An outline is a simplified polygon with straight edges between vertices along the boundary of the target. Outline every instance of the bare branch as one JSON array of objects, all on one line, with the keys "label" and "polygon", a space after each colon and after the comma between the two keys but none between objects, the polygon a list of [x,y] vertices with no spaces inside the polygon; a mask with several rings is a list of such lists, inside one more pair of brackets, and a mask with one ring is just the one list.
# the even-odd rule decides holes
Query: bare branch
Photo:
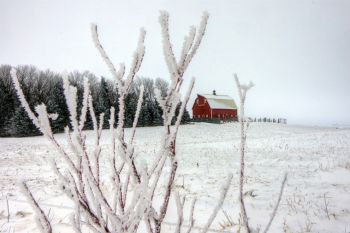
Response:
[{"label": "bare branch", "polygon": [[123,82],[122,78],[124,74],[125,70],[125,68],[124,64],[121,64],[119,71],[117,71],[107,54],[101,43],[100,44],[99,36],[97,28],[97,25],[93,24],[91,24],[91,28],[92,38],[95,45],[101,56],[108,67],[111,73],[116,80],[119,86],[122,86]]},{"label": "bare branch", "polygon": [[222,206],[225,199],[231,183],[233,176],[233,175],[231,172],[228,176],[226,181],[222,188],[222,191],[219,199],[217,204],[212,213],[205,226],[202,231],[202,233],[206,233],[210,227],[212,223],[217,215],[218,212]]},{"label": "bare branch", "polygon": [[180,111],[179,111],[175,125],[175,127],[173,137],[176,137],[177,132],[181,122],[183,115],[185,111],[186,106],[189,100],[190,96],[191,93],[195,82],[195,78],[193,77],[189,86],[185,97],[181,104]]},{"label": "bare branch", "polygon": [[24,194],[26,195],[27,199],[30,203],[32,207],[35,211],[37,218],[37,222],[41,232],[44,233],[50,233],[52,232],[52,228],[50,223],[46,215],[42,209],[40,207],[38,203],[34,198],[27,185],[24,181],[20,183],[20,185]]},{"label": "bare branch", "polygon": [[160,11],[159,21],[161,26],[162,32],[163,46],[163,50],[165,58],[169,71],[171,75],[171,79],[176,82],[176,81],[179,77],[178,76],[177,65],[175,57],[170,39],[169,28],[169,13],[165,11]]},{"label": "bare branch", "polygon": [[245,171],[245,153],[246,133],[247,135],[245,124],[244,107],[246,95],[247,91],[254,85],[251,83],[248,85],[241,85],[239,81],[238,77],[235,73],[234,75],[240,99],[240,112],[239,116],[240,130],[240,159],[239,192],[239,199],[241,215],[243,226],[247,232],[247,233],[251,232],[250,228],[244,200],[244,192],[243,190],[245,174],[244,169]]},{"label": "bare branch", "polygon": [[86,120],[86,117],[88,105],[89,91],[90,93],[89,87],[89,83],[87,78],[85,76],[84,81],[84,87],[83,100],[82,107],[83,105],[81,112],[79,126],[79,130],[82,131],[84,127],[84,124]]},{"label": "bare branch", "polygon": [[190,211],[189,220],[189,224],[190,224],[188,229],[187,232],[188,233],[190,233],[193,227],[195,222],[194,217],[194,212],[196,201],[197,201],[196,198],[192,200]]},{"label": "bare branch", "polygon": [[186,56],[186,60],[185,60],[182,68],[180,72],[182,76],[193,58],[197,51],[200,45],[204,35],[205,35],[207,23],[209,18],[209,14],[208,12],[204,12],[202,16],[202,20],[201,20],[197,35],[196,40],[193,45],[190,53]]},{"label": "bare branch", "polygon": [[143,28],[141,28],[137,47],[136,51],[134,52],[133,59],[130,69],[129,73],[126,80],[125,85],[121,91],[121,94],[125,94],[127,93],[136,74],[139,70],[141,66],[142,61],[145,53],[145,48],[144,43],[146,32]]},{"label": "bare branch", "polygon": [[29,105],[20,86],[17,75],[17,71],[14,67],[13,69],[12,67],[11,72],[12,81],[16,90],[16,93],[20,101],[22,106],[25,110],[27,113],[29,117],[37,128],[40,129],[41,127],[39,120],[37,118],[29,106]]},{"label": "bare branch", "polygon": [[277,201],[275,204],[275,206],[268,222],[263,233],[267,233],[277,213],[278,208],[280,204],[280,203],[283,193],[287,179],[287,173],[286,173],[283,178],[281,185],[280,190]]},{"label": "bare branch", "polygon": [[140,89],[140,91],[137,106],[135,115],[133,123],[131,136],[129,144],[132,144],[133,142],[136,130],[136,128],[138,121],[141,110],[142,105],[143,101],[144,91],[144,86],[142,85]]},{"label": "bare branch", "polygon": [[178,220],[177,224],[176,225],[175,233],[179,233],[181,232],[181,228],[183,223],[183,211],[185,200],[185,196],[181,201],[180,194],[177,192],[175,192],[175,199],[177,208]]},{"label": "bare branch", "polygon": [[178,63],[178,67],[179,67],[183,66],[185,62],[190,50],[192,47],[196,34],[196,28],[193,26],[191,26],[189,32],[188,36],[185,37],[183,44],[180,60]]}]

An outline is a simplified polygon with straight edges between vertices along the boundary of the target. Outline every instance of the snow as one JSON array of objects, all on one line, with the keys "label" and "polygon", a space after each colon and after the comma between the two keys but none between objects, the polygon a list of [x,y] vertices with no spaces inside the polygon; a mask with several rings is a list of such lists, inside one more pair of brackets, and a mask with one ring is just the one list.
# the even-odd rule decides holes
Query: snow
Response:
[{"label": "snow", "polygon": [[218,100],[214,99],[207,99],[209,105],[211,109],[237,109],[237,107],[233,107],[228,104],[223,102],[219,102]]},{"label": "snow", "polygon": [[[253,227],[265,226],[272,211],[277,198],[284,172],[288,172],[288,179],[277,215],[270,228],[270,232],[346,232],[350,230],[350,129],[325,128],[265,123],[252,123],[248,131],[246,165],[247,183],[245,184],[247,213]],[[217,203],[223,185],[229,173],[233,173],[233,180],[222,209],[212,225],[212,229],[229,231],[237,228],[239,206],[238,202],[239,140],[239,127],[237,123],[218,124],[197,123],[192,125],[180,125],[177,141],[177,153],[179,166],[175,186],[178,193],[187,195],[183,226],[188,226],[188,212],[192,198],[197,197],[196,207],[194,211],[195,225],[203,227]],[[60,232],[67,232],[65,223],[69,222],[70,214],[74,210],[71,201],[59,191],[55,175],[51,168],[49,160],[60,157],[46,138],[40,136],[24,138],[0,138],[0,232],[37,232],[32,209],[19,189],[18,182],[24,179],[29,181],[28,185],[46,212],[51,211],[49,216]],[[163,131],[162,127],[137,128],[134,141],[138,161],[147,161],[150,165],[156,155]],[[172,230],[177,220],[176,203],[174,197],[170,202],[170,207],[163,230]],[[109,130],[103,130],[101,148],[102,148],[101,159],[107,159],[109,152],[108,147],[111,136]],[[93,131],[87,131],[88,143],[93,146],[95,140]],[[7,223],[7,213],[6,196],[9,200],[10,220]],[[58,141],[65,145],[65,134],[58,134]],[[109,177],[109,173],[100,178],[105,182]],[[125,129],[126,136],[130,137],[131,129]],[[232,221],[227,220],[222,210],[226,212]],[[108,190],[108,183],[103,187]]]},{"label": "snow", "polygon": [[228,95],[221,95],[205,94],[198,94],[201,96],[205,97],[207,99],[213,99],[224,100],[222,99],[227,100],[233,100],[233,98]]}]

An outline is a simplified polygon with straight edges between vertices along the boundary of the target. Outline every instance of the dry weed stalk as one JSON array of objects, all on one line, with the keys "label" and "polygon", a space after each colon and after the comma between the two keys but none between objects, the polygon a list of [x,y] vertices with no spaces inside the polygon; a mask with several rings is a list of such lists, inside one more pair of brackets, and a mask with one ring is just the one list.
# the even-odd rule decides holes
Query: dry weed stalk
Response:
[{"label": "dry weed stalk", "polygon": [[[233,74],[235,79],[240,101],[239,117],[240,131],[240,162],[239,185],[239,194],[240,212],[242,228],[240,229],[244,232],[250,233],[254,232],[249,223],[249,219],[248,217],[244,200],[244,193],[243,188],[244,190],[245,168],[245,164],[246,146],[247,132],[249,125],[249,120],[245,118],[245,109],[246,93],[255,85],[251,82],[248,84],[241,84],[237,75]],[[285,174],[283,178],[279,194],[274,208],[268,221],[266,226],[262,232],[267,233],[270,227],[272,222],[276,215],[283,193],[287,178],[287,174]]]}]

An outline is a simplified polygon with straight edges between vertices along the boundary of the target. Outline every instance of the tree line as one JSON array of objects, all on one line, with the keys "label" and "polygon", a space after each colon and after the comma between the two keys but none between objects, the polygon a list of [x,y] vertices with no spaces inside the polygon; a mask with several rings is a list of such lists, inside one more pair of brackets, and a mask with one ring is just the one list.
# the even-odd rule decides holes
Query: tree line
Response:
[{"label": "tree line", "polygon": [[[57,119],[51,121],[53,133],[62,132],[66,126],[70,127],[69,114],[65,101],[66,101],[63,93],[63,82],[61,74],[48,70],[41,70],[33,66],[26,65],[16,67],[19,81],[30,106],[33,110],[36,105],[41,103],[45,103],[49,113],[55,113],[58,115]],[[18,101],[10,76],[11,65],[0,65],[0,137],[16,137],[40,135],[39,130],[35,127]],[[125,124],[128,128],[132,125],[135,114],[137,103],[141,85],[144,85],[144,91],[143,102],[138,122],[138,126],[156,126],[162,124],[162,110],[155,98],[154,88],[159,89],[163,97],[165,96],[168,88],[168,82],[161,78],[153,79],[145,77],[138,77],[133,83],[130,91],[125,100]],[[113,80],[105,77],[99,77],[88,71],[81,72],[75,71],[68,74],[70,83],[77,87],[78,105],[78,114],[82,108],[81,104],[83,97],[83,82],[86,77],[89,80],[91,93],[93,101],[93,105],[97,116],[102,113],[105,113],[103,125],[105,129],[109,127],[110,107],[115,107],[115,118],[118,119],[118,90]],[[186,110],[182,119],[182,123],[187,123],[191,120],[188,112]],[[85,129],[92,129],[92,121],[89,115],[85,124]]]}]

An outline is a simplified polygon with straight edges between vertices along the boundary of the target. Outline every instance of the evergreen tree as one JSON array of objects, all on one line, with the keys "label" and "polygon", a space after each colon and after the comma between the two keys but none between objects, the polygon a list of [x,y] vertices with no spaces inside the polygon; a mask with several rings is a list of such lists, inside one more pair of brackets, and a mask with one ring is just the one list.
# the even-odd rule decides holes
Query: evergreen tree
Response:
[{"label": "evergreen tree", "polygon": [[5,127],[7,132],[9,136],[15,136],[19,137],[30,136],[40,135],[41,134],[29,118],[27,114],[23,108],[21,107],[17,107],[14,114],[10,120],[7,123],[6,127]]},{"label": "evergreen tree", "polygon": [[181,122],[183,124],[187,124],[191,122],[191,118],[189,113],[186,108],[185,110],[182,117]]},{"label": "evergreen tree", "polygon": [[138,125],[141,126],[147,126],[151,125],[152,119],[151,112],[150,114],[148,103],[146,102],[144,102],[141,109],[139,119]]},{"label": "evergreen tree", "polygon": [[15,92],[12,86],[12,83],[10,78],[10,74],[11,66],[7,65],[4,65],[0,66],[0,137],[3,136],[10,136],[7,132],[5,127],[7,122],[9,122],[9,121],[14,114],[15,111],[14,106],[16,101],[17,101]]},{"label": "evergreen tree", "polygon": [[51,84],[52,85],[52,89],[50,97],[47,104],[48,110],[51,113],[56,113],[58,116],[56,120],[52,120],[51,123],[53,129],[55,133],[58,132],[62,132],[67,125],[69,125],[69,116],[68,109],[66,104],[66,100],[64,96],[63,83],[63,81],[60,75],[55,74],[53,77]]},{"label": "evergreen tree", "polygon": [[104,128],[108,127],[108,121],[110,117],[110,108],[111,104],[109,100],[108,95],[109,90],[108,89],[108,85],[104,77],[102,77],[100,83],[99,88],[99,92],[97,98],[97,104],[95,107],[95,111],[97,116],[98,116],[102,113],[104,113]]},{"label": "evergreen tree", "polygon": [[[34,110],[35,106],[42,103],[46,104],[49,113],[56,113],[58,116],[56,120],[50,120],[52,128],[54,132],[62,132],[66,126],[71,127],[69,119],[69,115],[64,94],[62,76],[49,70],[41,71],[33,66],[17,66],[17,72],[18,78],[24,93],[30,106]],[[19,103],[16,96],[10,76],[11,65],[0,65],[0,136],[27,136],[38,135],[39,133],[23,110],[19,107]],[[160,77],[155,80],[146,77],[136,78],[125,100],[125,124],[128,128],[132,125],[134,118],[141,85],[144,85],[144,92],[143,101],[138,124],[140,126],[153,126],[162,124],[162,111],[155,97],[155,88],[159,89],[162,96],[166,95],[168,88],[168,83]],[[115,110],[116,125],[118,116],[118,90],[114,82],[110,79],[103,77],[99,79],[93,74],[87,71],[82,72],[74,71],[69,74],[70,83],[77,88],[77,94],[78,102],[77,111],[79,116],[82,107],[84,78],[88,78],[90,86],[90,93],[92,97],[95,111],[98,118],[100,113],[104,113],[104,128],[109,128],[110,107],[114,106]],[[92,122],[90,114],[87,114],[87,118],[84,129],[92,129]],[[185,110],[181,123],[188,123],[190,120],[190,115]],[[179,110],[177,109],[176,116]]]},{"label": "evergreen tree", "polygon": [[132,126],[135,115],[136,109],[137,108],[138,96],[135,91],[133,91],[128,94],[125,99],[125,124],[127,127],[131,127]]}]

